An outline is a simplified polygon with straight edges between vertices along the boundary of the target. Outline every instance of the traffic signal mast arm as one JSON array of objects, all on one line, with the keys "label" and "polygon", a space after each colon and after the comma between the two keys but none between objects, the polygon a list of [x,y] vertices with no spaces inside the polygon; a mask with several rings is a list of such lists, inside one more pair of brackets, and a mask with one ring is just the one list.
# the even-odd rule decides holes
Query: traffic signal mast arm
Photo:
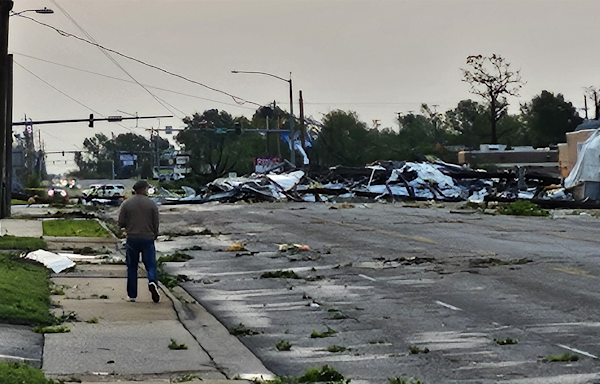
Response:
[{"label": "traffic signal mast arm", "polygon": [[119,121],[128,120],[148,119],[157,118],[170,118],[174,116],[153,116],[133,117],[111,116],[104,118],[94,118],[93,114],[90,114],[90,117],[86,119],[75,119],[53,120],[37,121],[15,122],[12,123],[13,126],[34,125],[45,124],[72,123],[77,122],[89,122],[89,126],[93,128],[93,122],[98,121],[121,122]]}]

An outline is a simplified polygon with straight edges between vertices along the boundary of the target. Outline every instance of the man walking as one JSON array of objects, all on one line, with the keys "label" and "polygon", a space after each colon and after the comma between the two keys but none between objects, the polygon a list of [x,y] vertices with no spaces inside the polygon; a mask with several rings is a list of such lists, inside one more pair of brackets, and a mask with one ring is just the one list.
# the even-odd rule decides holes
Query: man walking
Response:
[{"label": "man walking", "polygon": [[137,297],[137,272],[140,254],[147,272],[148,286],[153,301],[157,303],[160,299],[157,282],[157,267],[154,241],[158,235],[159,221],[157,205],[147,197],[149,183],[140,179],[133,187],[135,195],[125,201],[121,206],[118,221],[119,226],[125,228],[127,237],[126,244],[127,286],[128,297],[130,301],[135,301]]}]

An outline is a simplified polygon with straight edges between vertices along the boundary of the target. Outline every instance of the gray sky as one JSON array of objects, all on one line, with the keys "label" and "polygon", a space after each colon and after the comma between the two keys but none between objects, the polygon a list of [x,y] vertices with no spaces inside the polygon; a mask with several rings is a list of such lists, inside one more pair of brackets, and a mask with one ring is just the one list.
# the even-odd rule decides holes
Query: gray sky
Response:
[{"label": "gray sky", "polygon": [[[519,102],[526,102],[543,90],[562,94],[578,108],[583,107],[583,87],[598,85],[597,70],[600,54],[594,45],[600,1],[554,0],[319,0],[15,0],[14,12],[46,7],[56,11],[51,16],[27,11],[24,15],[86,39],[84,34],[59,8],[63,9],[101,45],[142,61],[258,104],[267,104],[275,100],[285,109],[289,109],[288,83],[267,76],[243,74],[231,74],[231,70],[263,71],[287,78],[292,71],[296,116],[298,112],[298,90],[303,90],[306,115],[318,118],[334,109],[354,110],[370,127],[377,118],[383,127],[395,127],[396,112],[418,111],[421,103],[436,104],[441,112],[454,107],[462,99],[477,98],[461,80],[466,56],[499,54],[505,57],[527,82],[518,98],[509,99],[515,112]],[[132,76],[170,106],[165,108],[95,47],[18,16],[10,17],[9,52],[14,54],[14,121],[22,121],[25,114],[34,120],[85,118],[93,112],[96,117],[131,114],[148,115],[174,114],[178,118],[122,123],[97,122],[93,131],[84,123],[38,126],[47,151],[78,150],[84,138],[99,132],[119,134],[131,131],[150,137],[145,128],[164,126],[182,127],[181,117],[212,108],[224,109],[233,115],[251,116],[257,107],[252,104],[238,105],[229,97],[113,54],[113,58]],[[54,173],[75,168],[71,156],[51,155],[47,158],[49,171]]]}]

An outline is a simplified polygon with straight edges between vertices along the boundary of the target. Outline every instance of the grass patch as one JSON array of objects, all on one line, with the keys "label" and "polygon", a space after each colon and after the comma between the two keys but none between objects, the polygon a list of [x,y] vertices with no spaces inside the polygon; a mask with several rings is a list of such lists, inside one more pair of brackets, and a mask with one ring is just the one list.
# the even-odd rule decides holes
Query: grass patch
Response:
[{"label": "grass patch", "polygon": [[55,319],[55,324],[60,324],[64,322],[74,322],[78,321],[76,313],[72,311],[64,312],[64,309],[63,312],[61,316],[56,316]]},{"label": "grass patch", "polygon": [[28,203],[28,202],[24,200],[12,199],[11,200],[11,205],[27,205]]},{"label": "grass patch", "polygon": [[55,323],[54,318],[49,310],[50,302],[50,287],[49,270],[37,263],[27,261],[14,256],[0,253],[0,299],[0,322],[5,323],[32,325],[49,325]]},{"label": "grass patch", "polygon": [[501,214],[507,215],[524,216],[549,216],[550,212],[527,200],[518,200],[505,206],[501,206],[497,211]]},{"label": "grass patch", "polygon": [[332,345],[327,348],[327,350],[328,352],[333,353],[338,353],[346,351],[347,348],[342,346],[336,345]]},{"label": "grass patch", "polygon": [[499,345],[511,345],[516,344],[518,343],[518,339],[508,338],[504,338],[506,339],[494,339],[495,342]]},{"label": "grass patch", "polygon": [[178,342],[174,339],[170,339],[170,343],[168,346],[169,349],[174,350],[187,350],[188,348],[188,346],[186,344],[182,343],[176,343]]},{"label": "grass patch", "polygon": [[349,384],[351,380],[349,379],[345,379],[343,375],[334,369],[327,365],[325,365],[320,368],[309,368],[302,376],[296,377],[289,376],[278,377],[273,380],[260,380],[256,379],[252,382],[259,384],[265,383],[268,384],[286,384],[309,383],[345,384]]},{"label": "grass patch", "polygon": [[0,237],[0,249],[7,250],[28,250],[47,249],[47,244],[43,239],[39,238],[23,237],[19,237],[7,235]]},{"label": "grass patch", "polygon": [[181,249],[181,251],[199,251],[203,249],[201,246],[195,245],[194,246]]},{"label": "grass patch", "polygon": [[265,272],[260,276],[261,280],[263,278],[279,278],[296,279],[300,279],[302,278],[298,275],[292,270],[281,270],[277,271],[273,271]]},{"label": "grass patch", "polygon": [[412,345],[408,347],[410,355],[411,354],[422,354],[420,353],[426,354],[430,352],[428,348],[421,348],[417,346]]},{"label": "grass patch", "polygon": [[107,230],[95,220],[75,220],[68,219],[64,220],[43,220],[43,235],[46,236],[75,237],[94,237],[105,238],[110,236]]},{"label": "grass patch", "polygon": [[312,330],[311,337],[312,338],[322,338],[329,337],[337,333],[338,332],[329,327],[327,327],[327,331],[323,332],[320,332],[316,330]]},{"label": "grass patch", "polygon": [[193,257],[187,254],[179,252],[175,252],[175,253],[170,255],[162,256],[157,260],[160,262],[184,262],[189,260],[193,258]]},{"label": "grass patch", "polygon": [[87,323],[93,324],[97,324],[99,321],[97,317],[94,317],[92,318],[88,320],[87,319]]},{"label": "grass patch", "polygon": [[230,328],[229,331],[230,334],[236,336],[250,336],[259,334],[260,332],[257,331],[246,327],[243,323],[239,323],[239,324],[235,326]]},{"label": "grass patch", "polygon": [[276,345],[277,350],[282,351],[288,351],[290,350],[292,346],[288,341],[284,340],[280,340]]},{"label": "grass patch", "polygon": [[51,287],[50,291],[50,295],[65,295],[65,293],[64,289],[69,287],[67,287],[62,285],[58,285],[52,284]]},{"label": "grass patch", "polygon": [[46,379],[42,371],[40,370],[25,364],[12,363],[4,362],[0,362],[0,383],[21,384],[51,384],[56,383],[52,380]]},{"label": "grass patch", "polygon": [[579,360],[579,356],[574,354],[566,353],[562,355],[550,356],[545,357],[542,361],[545,362],[574,362]]},{"label": "grass patch", "polygon": [[336,320],[340,320],[347,319],[350,317],[346,315],[338,311],[339,312],[332,312],[330,316],[331,319]]},{"label": "grass patch", "polygon": [[388,379],[388,383],[391,384],[425,384],[425,383],[421,381],[414,378],[413,378],[391,377],[389,378]]},{"label": "grass patch", "polygon": [[43,333],[41,334],[52,333],[66,333],[70,332],[70,328],[60,325],[55,325],[51,326],[38,326],[34,327],[33,331],[37,333]]},{"label": "grass patch", "polygon": [[159,259],[157,266],[158,277],[160,282],[169,289],[171,289],[179,285],[179,283],[191,280],[187,276],[179,274],[175,276],[167,273],[164,269],[164,262]]}]

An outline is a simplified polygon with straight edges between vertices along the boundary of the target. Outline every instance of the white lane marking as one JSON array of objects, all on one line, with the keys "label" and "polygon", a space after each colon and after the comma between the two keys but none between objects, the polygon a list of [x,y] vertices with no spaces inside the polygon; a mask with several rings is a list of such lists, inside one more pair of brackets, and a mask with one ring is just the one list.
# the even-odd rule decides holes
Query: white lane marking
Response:
[{"label": "white lane marking", "polygon": [[583,355],[589,357],[596,359],[598,359],[598,357],[587,352],[574,348],[569,347],[565,345],[559,344],[557,344],[557,346]]},{"label": "white lane marking", "polygon": [[451,305],[449,304],[444,303],[440,301],[436,301],[435,303],[447,308],[457,311],[461,311],[463,310],[459,308]]},{"label": "white lane marking", "polygon": [[359,274],[358,276],[366,279],[372,281],[378,281],[374,278],[370,277],[363,274]]}]

